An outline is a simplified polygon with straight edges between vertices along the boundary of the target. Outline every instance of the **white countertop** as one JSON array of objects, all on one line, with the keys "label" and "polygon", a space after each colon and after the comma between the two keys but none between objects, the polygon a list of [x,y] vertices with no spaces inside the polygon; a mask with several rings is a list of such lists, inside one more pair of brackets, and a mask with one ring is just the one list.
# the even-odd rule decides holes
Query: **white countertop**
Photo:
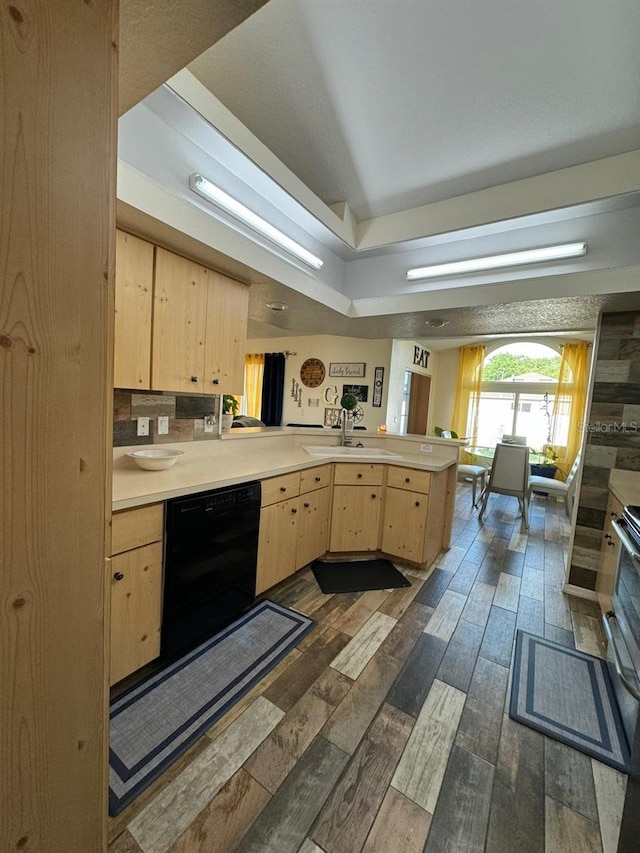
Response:
[{"label": "white countertop", "polygon": [[[346,459],[342,456],[318,457],[304,451],[304,444],[336,445],[338,436],[325,433],[321,439],[319,430],[291,431],[273,431],[250,435],[244,430],[219,440],[165,444],[161,447],[183,450],[183,454],[172,468],[159,471],[141,470],[127,453],[142,446],[118,447],[113,450],[113,511],[119,510],[222,487],[265,478],[332,462],[391,464],[440,472],[456,462],[460,442],[445,442],[427,437],[405,439],[395,436],[354,436],[366,446],[383,448],[401,454],[401,458],[365,457]],[[420,447],[426,444],[432,447],[432,452],[421,452]]]},{"label": "white countertop", "polygon": [[609,487],[618,500],[624,505],[640,505],[640,472],[620,469],[612,469],[610,474]]}]

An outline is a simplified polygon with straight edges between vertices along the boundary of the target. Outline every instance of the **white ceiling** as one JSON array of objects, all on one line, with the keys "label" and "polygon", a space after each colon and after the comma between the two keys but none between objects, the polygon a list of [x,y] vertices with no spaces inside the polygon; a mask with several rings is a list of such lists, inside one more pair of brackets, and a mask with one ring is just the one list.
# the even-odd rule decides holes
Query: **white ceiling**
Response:
[{"label": "white ceiling", "polygon": [[[320,333],[375,337],[456,339],[464,335],[593,329],[599,310],[635,308],[640,304],[640,71],[640,3],[629,0],[353,0],[272,0],[120,119],[119,224],[251,282],[250,332],[253,337]],[[407,267],[575,240],[588,241],[588,255],[573,262],[452,279],[438,285],[405,282]],[[283,257],[217,213],[188,189],[188,177],[194,170],[206,175],[325,259],[323,270],[315,274]],[[446,328],[424,332],[426,318],[447,318]],[[290,304],[290,311],[275,314],[264,307],[272,299]]]},{"label": "white ceiling", "polygon": [[346,200],[359,221],[640,148],[640,3],[627,0],[371,0],[272,0],[188,66],[194,75],[327,205]]}]

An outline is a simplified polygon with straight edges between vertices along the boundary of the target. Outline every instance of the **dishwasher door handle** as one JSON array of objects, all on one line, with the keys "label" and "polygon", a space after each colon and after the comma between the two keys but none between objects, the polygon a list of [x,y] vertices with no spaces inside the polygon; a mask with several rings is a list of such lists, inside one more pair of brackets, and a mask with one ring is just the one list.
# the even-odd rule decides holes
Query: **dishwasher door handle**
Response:
[{"label": "dishwasher door handle", "polygon": [[616,619],[614,611],[608,611],[603,614],[602,619],[608,643],[612,653],[614,666],[617,674],[621,682],[626,689],[636,701],[640,702],[640,691],[629,682],[624,673],[622,663],[620,659],[615,639],[609,623],[612,619]]}]

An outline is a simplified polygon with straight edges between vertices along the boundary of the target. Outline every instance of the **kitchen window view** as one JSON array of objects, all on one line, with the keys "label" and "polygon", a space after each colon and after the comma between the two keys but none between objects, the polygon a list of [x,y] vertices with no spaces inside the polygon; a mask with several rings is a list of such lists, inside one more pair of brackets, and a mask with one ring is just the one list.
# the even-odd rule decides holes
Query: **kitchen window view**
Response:
[{"label": "kitchen window view", "polygon": [[477,433],[473,443],[479,449],[493,448],[503,435],[524,436],[533,454],[544,456],[552,444],[555,455],[566,446],[569,418],[570,402],[563,398],[556,410],[556,390],[561,358],[558,352],[546,345],[522,342],[505,345],[494,350],[485,358],[477,420]]}]

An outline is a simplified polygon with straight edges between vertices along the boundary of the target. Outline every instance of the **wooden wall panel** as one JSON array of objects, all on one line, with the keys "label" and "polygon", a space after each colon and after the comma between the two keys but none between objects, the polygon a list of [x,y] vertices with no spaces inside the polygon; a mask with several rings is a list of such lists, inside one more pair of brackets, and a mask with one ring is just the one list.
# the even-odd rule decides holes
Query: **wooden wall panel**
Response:
[{"label": "wooden wall panel", "polygon": [[105,531],[110,510],[111,388],[115,182],[115,97],[117,0],[79,3],[68,0],[17,0],[3,5],[0,17],[0,188],[0,482],[0,790],[1,794],[0,851],[27,850],[31,853],[93,853],[104,849],[106,817],[106,754]]}]

